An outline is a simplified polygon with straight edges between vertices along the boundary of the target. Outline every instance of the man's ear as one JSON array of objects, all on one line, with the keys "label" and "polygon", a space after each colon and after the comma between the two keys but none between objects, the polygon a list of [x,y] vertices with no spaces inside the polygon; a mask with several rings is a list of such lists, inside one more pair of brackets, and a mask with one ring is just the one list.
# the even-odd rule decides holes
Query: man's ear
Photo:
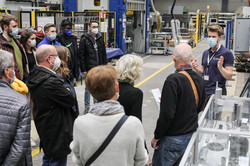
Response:
[{"label": "man's ear", "polygon": [[47,36],[49,31],[45,31],[45,35]]},{"label": "man's ear", "polygon": [[8,72],[9,72],[7,67],[6,69],[5,67],[4,71],[4,75],[7,76]]},{"label": "man's ear", "polygon": [[8,26],[7,25],[3,25],[4,30],[3,28],[3,30],[7,31]]},{"label": "man's ear", "polygon": [[172,55],[173,61],[176,62],[175,57],[176,56]]},{"label": "man's ear", "polygon": [[219,40],[223,39],[222,38],[222,34],[220,37],[219,35]]}]

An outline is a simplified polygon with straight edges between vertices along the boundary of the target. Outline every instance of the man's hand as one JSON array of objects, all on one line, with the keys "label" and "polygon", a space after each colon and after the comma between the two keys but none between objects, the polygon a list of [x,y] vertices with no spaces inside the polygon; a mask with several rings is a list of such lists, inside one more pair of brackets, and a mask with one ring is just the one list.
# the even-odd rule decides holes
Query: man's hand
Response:
[{"label": "man's hand", "polygon": [[221,70],[220,68],[221,68],[224,62],[224,57],[222,56],[220,56],[220,58],[217,63],[217,68]]},{"label": "man's hand", "polygon": [[158,146],[156,145],[159,140],[160,139],[157,139],[153,138],[151,142],[151,144],[152,148],[157,149],[158,149]]},{"label": "man's hand", "polygon": [[151,166],[152,164],[152,158],[151,160],[150,156],[148,156],[148,165]]},{"label": "man's hand", "polygon": [[198,72],[198,69],[199,65],[197,61],[197,60],[196,58],[192,64],[192,68],[197,72]]}]

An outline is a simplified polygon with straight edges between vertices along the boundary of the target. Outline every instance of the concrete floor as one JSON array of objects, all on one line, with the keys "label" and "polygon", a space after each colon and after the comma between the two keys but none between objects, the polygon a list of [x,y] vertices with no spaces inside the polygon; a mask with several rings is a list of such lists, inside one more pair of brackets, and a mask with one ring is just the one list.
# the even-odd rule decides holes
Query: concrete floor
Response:
[{"label": "concrete floor", "polygon": [[[158,119],[159,111],[157,107],[156,103],[150,91],[152,89],[158,88],[162,89],[163,84],[167,76],[175,71],[175,69],[172,60],[172,56],[154,55],[150,55],[143,57],[144,61],[143,70],[143,74],[139,80],[137,80],[136,85],[142,81],[150,76],[150,78],[138,87],[143,91],[144,95],[143,103],[142,114],[143,125],[145,133],[145,137],[149,151],[151,158],[153,154],[153,150],[151,147],[150,143],[153,136],[154,131],[157,119]],[[248,75],[247,73],[240,73],[234,72],[235,75],[232,81],[228,81],[228,95],[234,95],[238,96],[243,87],[245,82]],[[204,39],[203,41],[199,42],[197,46],[193,51],[193,55],[198,62],[201,62],[202,52],[209,47]],[[84,107],[84,89],[85,85],[80,85],[80,82],[78,82],[78,86],[75,88],[77,93],[78,100],[79,106],[81,113],[83,113]],[[42,161],[43,151],[33,156],[33,162],[34,166],[42,165]],[[34,125],[32,125],[32,136],[36,141],[38,146],[39,139],[36,133]],[[68,158],[68,166],[73,166],[71,158],[71,153]]]}]

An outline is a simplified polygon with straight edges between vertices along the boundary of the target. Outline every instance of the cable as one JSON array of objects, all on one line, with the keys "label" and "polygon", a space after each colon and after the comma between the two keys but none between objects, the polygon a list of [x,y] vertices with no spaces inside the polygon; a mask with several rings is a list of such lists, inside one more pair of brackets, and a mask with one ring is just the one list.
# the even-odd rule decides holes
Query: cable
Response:
[{"label": "cable", "polygon": [[173,14],[173,10],[176,2],[176,0],[174,0],[171,10],[171,13],[172,19],[175,19]]}]

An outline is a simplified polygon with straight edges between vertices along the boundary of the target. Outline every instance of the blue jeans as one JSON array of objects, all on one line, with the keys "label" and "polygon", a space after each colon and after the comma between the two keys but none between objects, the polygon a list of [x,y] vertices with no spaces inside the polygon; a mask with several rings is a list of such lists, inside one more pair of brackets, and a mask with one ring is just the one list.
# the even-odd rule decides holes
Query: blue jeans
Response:
[{"label": "blue jeans", "polygon": [[[84,103],[86,108],[86,106],[90,107],[90,94],[87,88],[86,87],[85,85],[85,90]],[[94,97],[93,99],[93,103],[97,103],[98,102]],[[87,77],[86,75],[85,79],[85,81]],[[85,84],[86,86],[86,81]]]},{"label": "blue jeans", "polygon": [[192,136],[193,133],[194,132],[183,135],[177,136],[165,136],[158,141],[160,141],[158,146],[160,146],[154,152],[152,163],[152,166],[178,166],[189,142]]},{"label": "blue jeans", "polygon": [[43,162],[42,166],[66,166],[67,164],[67,156],[61,157],[51,157],[45,154],[44,154],[43,158]]},{"label": "blue jeans", "polygon": [[[86,87],[85,88],[85,99],[84,97],[85,101],[84,99],[85,107],[88,106],[89,108],[90,104],[90,94]],[[97,103],[98,102],[94,97],[93,99],[93,103]]]}]

